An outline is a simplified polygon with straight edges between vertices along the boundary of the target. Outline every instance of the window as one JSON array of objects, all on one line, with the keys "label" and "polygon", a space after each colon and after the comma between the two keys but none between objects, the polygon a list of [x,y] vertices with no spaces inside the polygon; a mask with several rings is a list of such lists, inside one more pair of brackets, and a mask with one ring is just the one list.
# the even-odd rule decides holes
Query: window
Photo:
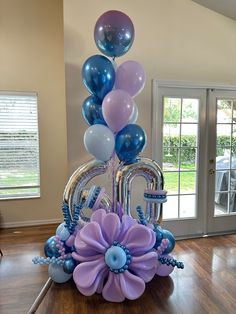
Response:
[{"label": "window", "polygon": [[199,99],[195,98],[181,97],[163,97],[163,105],[164,113],[163,122],[163,155],[162,159],[163,165],[163,172],[165,180],[165,187],[168,191],[168,202],[164,204],[163,219],[172,219],[191,218],[196,216],[196,204],[197,188],[196,183],[198,167],[198,159],[199,143],[198,139],[199,127],[199,120],[198,116],[199,108]]},{"label": "window", "polygon": [[0,200],[3,199],[30,198],[40,196],[40,182],[39,159],[38,119],[37,110],[37,93],[20,93],[0,92]]}]

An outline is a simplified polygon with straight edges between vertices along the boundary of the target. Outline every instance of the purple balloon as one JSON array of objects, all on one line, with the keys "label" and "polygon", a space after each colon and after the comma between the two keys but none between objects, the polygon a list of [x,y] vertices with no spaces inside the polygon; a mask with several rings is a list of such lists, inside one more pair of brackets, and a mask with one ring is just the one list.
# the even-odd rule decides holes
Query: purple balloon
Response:
[{"label": "purple balloon", "polygon": [[145,84],[146,77],[145,72],[143,68],[138,62],[134,61],[127,61],[123,63],[117,68],[116,74],[115,87],[115,88],[125,90],[132,97],[134,97],[140,93],[143,88]]},{"label": "purple balloon", "polygon": [[[164,277],[169,275],[173,272],[174,268],[172,265],[161,264],[159,261],[159,264],[157,268],[156,274],[159,276],[160,276]],[[170,255],[169,255],[164,256],[170,259],[172,259],[174,258]]]},{"label": "purple balloon", "polygon": [[122,12],[114,10],[106,12],[100,16],[96,23],[94,31],[94,36],[95,42],[99,50],[104,54],[110,57],[118,57],[123,55],[129,50],[132,45],[134,38],[134,28],[133,24],[131,20],[127,15]]},{"label": "purple balloon", "polygon": [[132,99],[127,92],[126,92],[122,90],[114,90],[110,92],[105,96],[105,97],[102,104],[102,108],[103,116],[109,128],[115,133],[119,131],[125,127],[128,123],[133,112],[134,104],[134,103]]}]

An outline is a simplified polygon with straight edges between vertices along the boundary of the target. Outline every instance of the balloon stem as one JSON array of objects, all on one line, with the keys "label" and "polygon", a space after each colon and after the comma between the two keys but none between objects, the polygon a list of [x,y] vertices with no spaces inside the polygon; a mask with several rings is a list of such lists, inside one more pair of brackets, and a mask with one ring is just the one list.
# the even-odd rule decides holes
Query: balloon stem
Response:
[{"label": "balloon stem", "polygon": [[115,152],[114,154],[113,152],[111,165],[112,169],[112,212],[116,212],[116,201],[115,184],[115,175],[116,171],[115,166],[116,166],[115,157]]}]

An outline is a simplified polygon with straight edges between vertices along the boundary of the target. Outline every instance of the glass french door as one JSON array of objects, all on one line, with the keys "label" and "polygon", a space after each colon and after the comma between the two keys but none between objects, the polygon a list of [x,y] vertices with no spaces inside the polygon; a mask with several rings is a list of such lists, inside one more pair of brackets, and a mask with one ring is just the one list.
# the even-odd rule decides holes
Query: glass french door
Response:
[{"label": "glass french door", "polygon": [[171,230],[178,237],[199,236],[207,234],[226,233],[236,230],[236,91],[226,91],[206,88],[162,87],[158,86],[154,95],[154,103],[155,109],[153,113],[153,158],[159,163],[162,168],[164,176],[165,188],[168,192],[168,200],[163,206],[163,227]]},{"label": "glass french door", "polygon": [[209,234],[214,233],[236,231],[236,91],[209,90],[209,115],[208,149],[209,153],[208,166],[208,195],[207,228]]},{"label": "glass french door", "polygon": [[171,230],[177,236],[203,235],[204,231],[204,222],[203,199],[201,196],[206,192],[200,182],[204,181],[204,176],[203,167],[205,157],[200,153],[205,145],[205,126],[204,122],[206,118],[206,89],[192,89],[172,88],[162,87],[158,89],[158,99],[157,103],[158,109],[156,113],[158,117],[156,135],[156,156],[154,156],[162,168],[164,177],[164,187],[168,193],[168,200],[163,206],[163,227]]}]

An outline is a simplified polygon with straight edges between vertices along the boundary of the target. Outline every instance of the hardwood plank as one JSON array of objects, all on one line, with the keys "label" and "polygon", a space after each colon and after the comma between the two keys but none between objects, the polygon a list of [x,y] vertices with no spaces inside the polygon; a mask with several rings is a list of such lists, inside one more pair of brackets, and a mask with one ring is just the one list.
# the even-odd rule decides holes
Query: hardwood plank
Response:
[{"label": "hardwood plank", "polygon": [[0,313],[5,314],[16,314],[27,313],[28,310],[40,291],[48,277],[47,267],[43,266],[37,266],[32,263],[32,258],[37,255],[43,255],[43,244],[49,237],[55,233],[55,229],[57,225],[46,225],[48,226],[26,227],[22,228],[2,229],[0,231],[0,247],[4,255],[0,262]]},{"label": "hardwood plank", "polygon": [[[100,295],[85,297],[79,293],[72,281],[64,284],[57,284],[53,283],[40,306],[37,314],[56,313],[108,314],[135,313],[133,314],[176,313],[192,314],[197,313],[230,313],[236,313],[236,235],[222,236],[178,241],[173,253],[174,257],[184,262],[185,270],[175,270],[170,277],[163,278],[156,276],[146,287],[145,293],[138,300],[132,301],[127,300],[120,304],[106,302]],[[55,233],[56,225],[42,226],[12,229],[5,229],[0,231],[0,246],[4,255],[0,265],[0,313],[7,314],[26,313],[34,301],[47,279],[47,266],[34,266],[31,262],[32,257],[43,254],[43,245],[46,239]]]}]

